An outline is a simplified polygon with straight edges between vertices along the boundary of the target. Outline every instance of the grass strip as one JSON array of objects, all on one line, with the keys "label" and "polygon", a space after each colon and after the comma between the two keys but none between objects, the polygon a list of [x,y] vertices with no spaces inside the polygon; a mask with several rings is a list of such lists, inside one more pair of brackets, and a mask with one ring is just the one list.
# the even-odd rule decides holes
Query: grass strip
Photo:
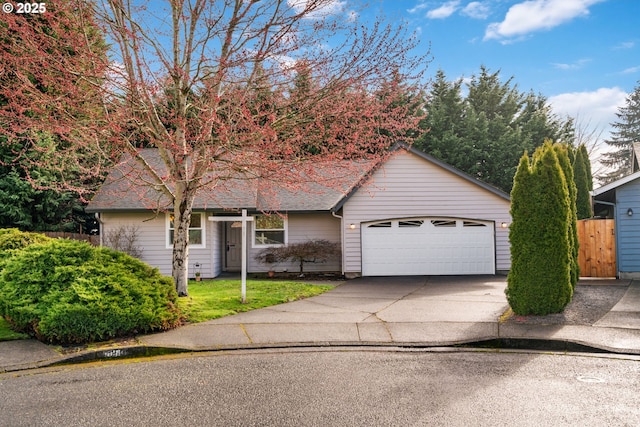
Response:
[{"label": "grass strip", "polygon": [[247,301],[244,305],[241,301],[241,284],[239,280],[208,280],[200,282],[189,282],[189,297],[179,298],[179,306],[184,315],[187,322],[196,323],[261,308],[302,299],[321,294],[333,288],[333,285],[316,285],[293,281],[261,280],[248,280],[246,285],[247,293]]}]

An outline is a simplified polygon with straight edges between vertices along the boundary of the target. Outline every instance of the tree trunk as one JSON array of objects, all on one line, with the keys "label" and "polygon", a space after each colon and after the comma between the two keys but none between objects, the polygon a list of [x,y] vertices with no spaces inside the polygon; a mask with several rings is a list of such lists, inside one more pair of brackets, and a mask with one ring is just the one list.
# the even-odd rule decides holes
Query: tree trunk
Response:
[{"label": "tree trunk", "polygon": [[176,192],[177,196],[174,203],[174,229],[172,259],[172,274],[178,295],[181,296],[188,296],[188,274],[189,228],[191,220],[192,208],[192,201],[193,197],[189,197],[188,193]]}]

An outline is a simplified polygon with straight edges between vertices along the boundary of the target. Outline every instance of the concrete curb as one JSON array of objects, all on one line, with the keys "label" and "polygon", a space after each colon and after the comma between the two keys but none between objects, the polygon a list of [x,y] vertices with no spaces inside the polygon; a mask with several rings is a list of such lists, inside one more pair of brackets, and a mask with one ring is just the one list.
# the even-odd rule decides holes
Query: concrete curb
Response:
[{"label": "concrete curb", "polygon": [[[443,338],[434,341],[406,340],[383,341],[353,340],[319,340],[237,344],[223,344],[212,346],[192,346],[188,348],[169,345],[162,346],[134,345],[82,351],[74,354],[62,355],[32,362],[18,363],[0,367],[0,373],[7,373],[60,365],[140,357],[151,357],[167,354],[208,352],[310,348],[374,347],[423,348],[471,347],[490,348],[497,351],[517,349],[562,352],[589,352],[628,355],[640,355],[640,349],[616,345],[573,338],[565,334],[554,333],[550,338],[548,331],[555,328],[551,325],[547,328],[531,328],[527,325],[516,325],[516,328],[509,327],[510,335],[496,334],[478,334],[469,339]],[[618,335],[627,331],[607,329],[600,330],[598,335]],[[584,332],[591,331],[593,336],[593,327],[577,327]],[[413,334],[409,333],[406,338]]]}]

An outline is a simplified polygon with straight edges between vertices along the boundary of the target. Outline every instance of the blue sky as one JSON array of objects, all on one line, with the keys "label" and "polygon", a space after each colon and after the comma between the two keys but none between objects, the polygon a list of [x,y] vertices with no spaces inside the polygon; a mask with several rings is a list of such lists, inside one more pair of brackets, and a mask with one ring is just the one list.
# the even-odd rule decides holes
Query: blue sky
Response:
[{"label": "blue sky", "polygon": [[[596,130],[600,142],[608,137],[619,107],[624,106],[626,97],[640,84],[640,0],[363,0],[369,4],[362,10],[358,0],[325,0],[328,14],[359,14],[364,22],[370,21],[382,12],[388,23],[404,22],[410,32],[415,32],[420,40],[420,54],[430,48],[433,60],[429,65],[427,77],[433,77],[438,69],[442,69],[450,80],[468,78],[477,73],[484,64],[491,72],[499,71],[504,80],[511,78],[522,93],[531,91],[544,95],[557,113],[562,116],[569,115],[576,118],[578,127],[585,131]],[[286,0],[289,6],[297,9],[303,6],[308,0]],[[152,0],[148,4],[158,7]]]},{"label": "blue sky", "polygon": [[557,113],[577,117],[582,126],[601,129],[605,139],[618,107],[625,105],[625,97],[637,86],[640,76],[640,0],[451,0],[379,0],[371,5],[372,9],[383,10],[387,17],[394,20],[405,20],[410,29],[418,33],[424,49],[431,45],[433,60],[427,74],[432,75],[441,68],[450,79],[468,78],[484,65],[492,71],[499,71],[503,80],[512,76],[520,91],[540,93],[547,97]]}]

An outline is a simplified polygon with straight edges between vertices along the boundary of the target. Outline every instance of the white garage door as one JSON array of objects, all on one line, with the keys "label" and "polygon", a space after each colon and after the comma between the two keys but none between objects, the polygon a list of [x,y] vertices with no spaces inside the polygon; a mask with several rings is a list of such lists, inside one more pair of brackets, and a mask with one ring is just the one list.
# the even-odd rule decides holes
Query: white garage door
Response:
[{"label": "white garage door", "polygon": [[438,275],[495,274],[495,259],[494,226],[492,222],[446,218],[426,217],[388,220],[361,224],[362,248],[362,274],[366,276],[387,275]]}]

